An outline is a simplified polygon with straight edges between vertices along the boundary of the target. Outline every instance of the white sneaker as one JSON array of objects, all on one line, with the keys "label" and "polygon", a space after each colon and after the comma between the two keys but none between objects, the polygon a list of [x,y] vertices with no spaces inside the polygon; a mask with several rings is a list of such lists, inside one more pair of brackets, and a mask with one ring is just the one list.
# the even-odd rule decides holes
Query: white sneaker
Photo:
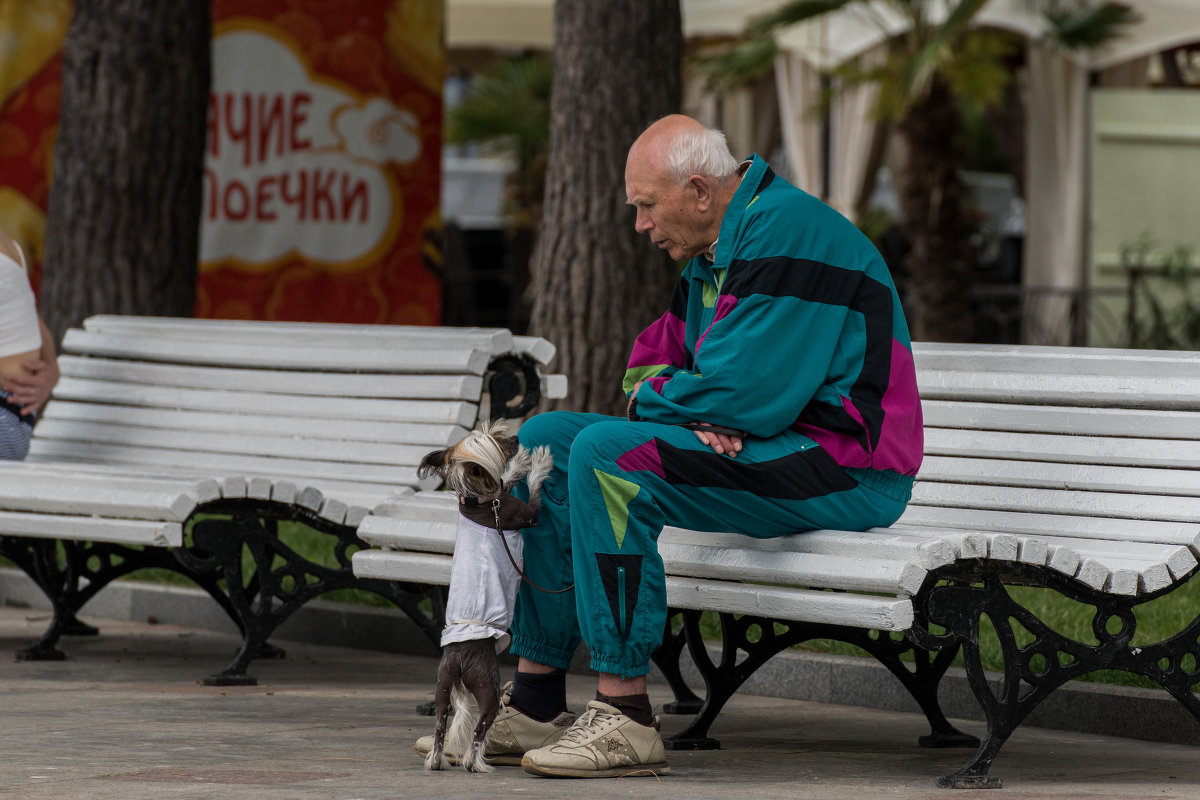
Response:
[{"label": "white sneaker", "polygon": [[588,702],[586,712],[554,743],[527,752],[521,763],[527,773],[555,777],[606,777],[645,776],[670,772],[658,726],[644,726],[634,721],[614,707],[599,701]]},{"label": "white sneaker", "polygon": [[[553,743],[569,728],[575,717],[564,711],[551,721],[543,722],[537,721],[509,705],[513,684],[509,681],[503,688],[500,702],[501,707],[485,740],[484,759],[487,764],[513,766],[520,765],[525,752]],[[419,737],[414,746],[414,751],[424,758],[433,748],[433,735]],[[450,764],[458,764],[460,754],[446,752]]]}]

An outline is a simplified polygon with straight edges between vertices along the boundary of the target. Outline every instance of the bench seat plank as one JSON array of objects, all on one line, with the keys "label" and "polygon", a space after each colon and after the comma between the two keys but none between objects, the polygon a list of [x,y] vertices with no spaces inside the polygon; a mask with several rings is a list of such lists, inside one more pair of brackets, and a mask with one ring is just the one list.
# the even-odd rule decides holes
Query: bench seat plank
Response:
[{"label": "bench seat plank", "polygon": [[[668,576],[666,583],[668,606],[684,609],[713,610],[793,621],[850,624],[857,627],[899,631],[911,627],[913,616],[911,601],[904,599],[713,581],[700,581]],[[354,572],[361,577],[449,585],[451,559],[449,555],[405,552],[401,554],[378,550],[364,550],[353,555]]]},{"label": "bench seat plank", "polygon": [[250,348],[245,342],[226,342],[207,337],[185,340],[142,335],[128,336],[70,329],[63,338],[63,350],[76,354],[186,364],[227,366],[274,369],[307,369],[334,372],[373,372],[483,375],[491,358],[490,352],[475,347],[450,347],[443,345],[407,348],[346,346],[324,347],[311,344],[278,344],[256,343]]},{"label": "bench seat plank", "polygon": [[41,514],[0,510],[0,533],[7,536],[76,540],[159,547],[177,547],[183,544],[183,524],[176,522],[169,522],[106,518],[90,515]]},{"label": "bench seat plank", "polygon": [[[867,532],[813,531],[783,537],[759,539],[734,533],[697,532],[666,526],[660,535],[659,542],[663,544],[699,545],[750,549],[771,552],[835,555],[902,561],[930,569],[949,563],[955,556],[955,550],[942,539],[918,534],[899,533],[893,529],[875,529]],[[433,536],[452,545],[457,518],[454,495],[450,492],[418,492],[392,512],[406,520],[429,526],[439,526],[439,533],[421,536],[415,525],[400,529],[398,520],[375,518],[365,521],[359,532],[366,540],[379,546],[398,546],[396,539],[407,541],[415,536],[423,543]],[[440,552],[452,552],[447,548]]]},{"label": "bench seat plank", "polygon": [[88,479],[72,481],[47,480],[44,475],[31,475],[11,469],[0,470],[0,507],[10,511],[26,511],[44,513],[84,515],[92,513],[102,516],[183,522],[197,506],[197,500],[186,483],[182,482],[173,489],[163,486],[138,485],[121,478],[105,480]]},{"label": "bench seat plank", "polygon": [[342,419],[340,413],[334,419],[327,416],[309,417],[246,413],[235,414],[155,408],[124,407],[57,400],[47,408],[42,420],[59,420],[75,422],[102,423],[165,429],[173,432],[184,431],[235,433],[246,435],[294,436],[299,430],[315,439],[324,439],[447,447],[458,442],[469,430],[460,426]]},{"label": "bench seat plank", "polygon": [[[914,594],[923,583],[927,570],[913,561],[915,550],[906,553],[907,558],[888,558],[806,552],[791,552],[781,549],[731,548],[718,539],[712,544],[705,541],[705,534],[682,536],[665,532],[659,541],[659,551],[668,574],[689,577],[774,583],[815,588],[840,588],[854,591]],[[420,550],[452,555],[457,529],[457,519],[448,514],[438,520],[372,517],[364,519],[358,530],[359,536],[369,543],[381,547],[401,547],[408,551]],[[793,545],[802,543],[803,535],[779,540]],[[761,540],[748,539],[753,544]]]},{"label": "bench seat plank", "polygon": [[976,532],[998,532],[1039,536],[1066,536],[1090,539],[1111,539],[1168,544],[1182,544],[1200,555],[1200,525],[1186,523],[1045,514],[1037,514],[1015,511],[963,510],[964,509],[910,504],[897,523],[902,526],[923,528],[934,529],[951,529]]}]

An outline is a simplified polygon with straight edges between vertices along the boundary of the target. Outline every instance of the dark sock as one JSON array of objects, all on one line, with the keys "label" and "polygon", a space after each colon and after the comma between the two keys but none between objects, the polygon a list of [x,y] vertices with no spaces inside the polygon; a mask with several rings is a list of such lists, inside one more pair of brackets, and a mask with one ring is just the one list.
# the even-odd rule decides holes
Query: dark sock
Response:
[{"label": "dark sock", "polygon": [[515,672],[513,689],[508,704],[518,709],[534,720],[545,722],[552,720],[567,709],[565,685],[566,670],[557,670],[547,674]]},{"label": "dark sock", "polygon": [[637,723],[648,727],[654,725],[654,715],[648,694],[637,694],[613,697],[605,695],[597,691],[596,700],[613,706]]}]

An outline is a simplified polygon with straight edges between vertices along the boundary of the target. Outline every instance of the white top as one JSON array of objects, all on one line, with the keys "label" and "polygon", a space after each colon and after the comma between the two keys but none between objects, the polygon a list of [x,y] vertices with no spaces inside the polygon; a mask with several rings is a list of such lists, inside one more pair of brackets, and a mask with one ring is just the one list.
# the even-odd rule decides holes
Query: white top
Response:
[{"label": "white top", "polygon": [[505,551],[504,542],[518,565],[523,565],[523,540],[519,531],[505,531],[503,542],[497,530],[477,524],[460,515],[455,543],[446,613],[446,625],[441,636],[441,645],[478,639],[497,638],[497,652],[503,651],[510,639],[508,629],[512,622],[520,576]]},{"label": "white top", "polygon": [[41,335],[33,292],[29,282],[24,263],[25,259],[18,244],[18,251],[21,256],[21,264],[4,254],[0,253],[0,357],[37,350],[41,348]]}]

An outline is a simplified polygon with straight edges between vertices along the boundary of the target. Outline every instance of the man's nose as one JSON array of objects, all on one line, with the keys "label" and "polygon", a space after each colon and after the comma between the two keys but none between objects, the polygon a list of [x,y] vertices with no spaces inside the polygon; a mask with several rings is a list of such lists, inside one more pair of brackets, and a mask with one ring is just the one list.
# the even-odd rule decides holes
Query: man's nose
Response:
[{"label": "man's nose", "polygon": [[635,226],[635,231],[642,234],[654,226],[650,218],[650,216],[641,209],[638,209],[636,213]]}]

